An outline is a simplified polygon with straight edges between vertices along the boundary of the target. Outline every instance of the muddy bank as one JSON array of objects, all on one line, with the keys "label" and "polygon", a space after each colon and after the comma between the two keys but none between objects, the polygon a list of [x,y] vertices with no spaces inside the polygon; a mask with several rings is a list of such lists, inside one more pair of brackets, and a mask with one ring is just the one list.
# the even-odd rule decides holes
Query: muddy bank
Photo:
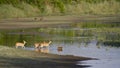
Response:
[{"label": "muddy bank", "polygon": [[[17,49],[9,47],[1,46],[0,47],[0,67],[5,68],[77,68],[75,67],[80,68],[89,67],[89,65],[82,65],[82,62],[80,61],[89,60],[98,60],[94,58],[82,57],[75,56],[69,55],[58,55],[54,54],[40,53],[32,51],[29,51],[21,49]],[[79,65],[76,65],[78,61],[79,61]]]},{"label": "muddy bank", "polygon": [[120,22],[120,18],[119,20],[120,16],[119,15],[107,16],[101,16],[89,15],[87,16],[50,16],[38,17],[24,18],[16,18],[2,19],[0,21],[0,29],[18,29],[33,28],[48,27],[63,26],[67,26],[72,23],[88,22],[96,22],[105,23],[109,23]]}]

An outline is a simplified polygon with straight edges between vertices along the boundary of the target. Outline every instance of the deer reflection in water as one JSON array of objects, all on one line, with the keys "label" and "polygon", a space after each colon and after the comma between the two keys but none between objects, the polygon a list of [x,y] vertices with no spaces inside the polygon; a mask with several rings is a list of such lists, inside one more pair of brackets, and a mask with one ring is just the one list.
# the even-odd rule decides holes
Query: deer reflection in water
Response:
[{"label": "deer reflection in water", "polygon": [[49,53],[49,48],[35,48],[35,52],[45,53]]}]

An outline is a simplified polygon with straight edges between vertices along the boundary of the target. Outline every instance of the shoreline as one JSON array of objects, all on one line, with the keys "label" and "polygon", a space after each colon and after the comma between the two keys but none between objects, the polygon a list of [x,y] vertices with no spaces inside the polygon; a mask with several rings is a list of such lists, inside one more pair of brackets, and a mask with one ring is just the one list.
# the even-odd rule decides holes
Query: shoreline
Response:
[{"label": "shoreline", "polygon": [[[0,58],[0,67],[5,68],[9,68],[7,67],[12,68],[41,68],[39,67],[46,68],[62,68],[60,67],[65,68],[70,68],[81,67],[85,68],[83,67],[89,67],[89,65],[83,65],[82,64],[83,63],[80,63],[81,61],[90,60],[99,60],[95,58],[84,57],[69,55],[60,55],[54,54],[40,53],[32,51],[25,50],[21,49],[17,49],[9,47],[4,46],[0,46],[1,50],[0,48],[0,55],[1,53]],[[76,65],[76,63],[78,62],[78,60],[80,65]]]},{"label": "shoreline", "polygon": [[41,19],[40,21],[41,17],[37,17],[25,18],[16,18],[2,19],[0,21],[0,29],[2,30],[6,30],[10,29],[8,30],[13,29],[23,29],[36,28],[47,27],[60,26],[60,25],[64,26],[66,24],[76,23],[85,22],[94,22],[107,23],[111,23],[118,22],[118,23],[120,22],[119,17],[120,19],[120,16],[113,16],[115,15],[111,16],[97,16],[93,15],[89,16],[90,15],[86,16],[44,16],[42,21]]}]

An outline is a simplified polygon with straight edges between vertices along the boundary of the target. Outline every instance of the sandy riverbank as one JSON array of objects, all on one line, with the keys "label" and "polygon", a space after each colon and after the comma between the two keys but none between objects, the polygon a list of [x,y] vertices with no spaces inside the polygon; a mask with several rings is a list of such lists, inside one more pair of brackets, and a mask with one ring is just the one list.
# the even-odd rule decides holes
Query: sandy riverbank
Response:
[{"label": "sandy riverbank", "polygon": [[88,67],[90,65],[77,65],[76,64],[78,60],[79,62],[79,64],[82,64],[80,61],[91,60],[96,60],[95,58],[81,57],[69,55],[58,55],[54,54],[40,53],[32,51],[29,51],[21,49],[17,49],[9,47],[4,46],[0,46],[0,68],[74,68],[79,67],[77,68],[81,67],[80,68]]}]

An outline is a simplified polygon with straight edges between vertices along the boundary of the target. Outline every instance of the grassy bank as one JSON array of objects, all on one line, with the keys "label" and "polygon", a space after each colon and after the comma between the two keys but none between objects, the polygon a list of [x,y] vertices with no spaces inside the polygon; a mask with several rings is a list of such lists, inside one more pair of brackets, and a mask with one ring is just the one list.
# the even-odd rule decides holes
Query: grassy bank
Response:
[{"label": "grassy bank", "polygon": [[17,49],[9,47],[4,46],[0,46],[0,67],[3,68],[41,68],[39,67],[46,68],[62,68],[60,67],[64,68],[68,68],[81,67],[89,67],[86,65],[76,65],[76,61],[89,60],[91,60],[91,58],[81,57],[69,56],[65,56],[50,54],[41,53],[30,51],[29,51],[22,49]]},{"label": "grassy bank", "polygon": [[116,0],[104,0],[99,2],[99,1],[94,3],[94,0],[93,1],[93,2],[89,0],[90,1],[80,0],[80,2],[78,2],[74,0],[67,0],[66,2],[64,1],[54,0],[56,1],[49,0],[51,1],[45,0],[46,1],[39,0],[35,0],[39,2],[32,1],[34,2],[27,0],[22,1],[24,2],[20,1],[12,0],[8,1],[8,2],[3,0],[3,1],[1,0],[0,3],[0,18],[9,18],[13,17],[11,18],[26,17],[42,16],[45,15],[87,15],[85,14],[90,15],[92,14],[97,15],[118,15],[120,14],[120,10],[119,5],[120,7],[120,2]]}]

